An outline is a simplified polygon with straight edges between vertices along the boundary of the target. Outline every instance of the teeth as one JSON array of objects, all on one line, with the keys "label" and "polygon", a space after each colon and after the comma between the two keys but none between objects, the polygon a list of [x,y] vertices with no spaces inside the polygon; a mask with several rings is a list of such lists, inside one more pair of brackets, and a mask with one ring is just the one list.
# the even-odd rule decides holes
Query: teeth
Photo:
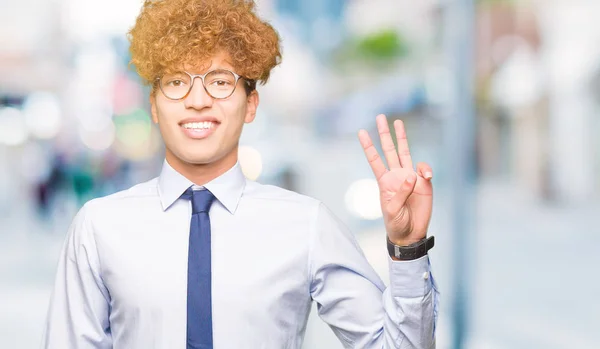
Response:
[{"label": "teeth", "polygon": [[214,123],[212,122],[193,122],[191,123],[186,123],[182,125],[184,128],[189,129],[209,129],[214,127]]}]

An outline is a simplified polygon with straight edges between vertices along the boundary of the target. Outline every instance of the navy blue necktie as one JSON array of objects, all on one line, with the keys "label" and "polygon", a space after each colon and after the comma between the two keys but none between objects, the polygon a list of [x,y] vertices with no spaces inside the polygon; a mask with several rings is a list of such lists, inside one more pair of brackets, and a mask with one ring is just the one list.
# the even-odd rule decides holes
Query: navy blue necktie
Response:
[{"label": "navy blue necktie", "polygon": [[187,300],[187,349],[213,349],[211,283],[211,234],[209,212],[211,205],[215,198],[209,190],[193,190],[189,188],[181,197],[192,200],[192,213],[189,242]]}]

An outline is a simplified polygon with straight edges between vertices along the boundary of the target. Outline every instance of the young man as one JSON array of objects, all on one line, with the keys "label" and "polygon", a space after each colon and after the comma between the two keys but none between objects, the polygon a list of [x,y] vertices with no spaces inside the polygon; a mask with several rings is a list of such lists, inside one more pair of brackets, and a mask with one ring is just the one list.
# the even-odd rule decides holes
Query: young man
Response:
[{"label": "young man", "polygon": [[402,122],[395,122],[399,152],[395,150],[384,115],[376,120],[389,169],[383,163],[365,130],[358,136],[378,182],[387,235],[390,269],[391,285],[387,289],[364,256],[352,233],[318,200],[276,187],[245,180],[236,157],[243,124],[253,122],[259,102],[256,82],[267,82],[270,70],[280,62],[279,38],[271,26],[256,17],[252,0],[147,0],[130,34],[132,59],[141,77],[152,85],[151,102],[152,119],[159,127],[166,146],[166,158],[160,176],[121,192],[85,203],[70,227],[60,261],[43,341],[43,348],[71,349],[100,348],[131,349],[170,348],[300,348],[312,302],[317,302],[319,315],[329,325],[346,348],[435,348],[436,296],[427,254],[433,240],[425,238],[432,210],[431,169],[425,164],[418,164],[414,172]]}]

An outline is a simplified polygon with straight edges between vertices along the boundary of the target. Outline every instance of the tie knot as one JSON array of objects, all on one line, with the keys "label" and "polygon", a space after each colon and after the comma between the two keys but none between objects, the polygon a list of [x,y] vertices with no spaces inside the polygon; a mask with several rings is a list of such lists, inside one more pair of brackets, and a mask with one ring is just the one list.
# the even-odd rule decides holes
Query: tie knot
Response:
[{"label": "tie knot", "polygon": [[192,188],[188,188],[182,197],[189,199],[191,198],[192,204],[192,213],[194,214],[204,212],[208,213],[213,202],[215,197],[210,191],[206,189],[202,190],[192,190]]}]

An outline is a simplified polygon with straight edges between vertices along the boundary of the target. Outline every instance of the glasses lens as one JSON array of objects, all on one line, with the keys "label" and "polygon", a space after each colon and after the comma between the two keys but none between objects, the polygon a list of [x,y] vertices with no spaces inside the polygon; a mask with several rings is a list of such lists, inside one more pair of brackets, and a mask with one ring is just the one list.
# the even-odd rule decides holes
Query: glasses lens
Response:
[{"label": "glasses lens", "polygon": [[236,77],[232,72],[224,70],[216,70],[211,72],[206,76],[204,81],[206,89],[210,95],[216,98],[226,98],[230,96],[233,92],[235,88],[236,82]]},{"label": "glasses lens", "polygon": [[161,89],[165,95],[169,98],[174,99],[179,99],[184,97],[188,92],[190,88],[191,84],[190,78],[187,74],[180,72],[177,73],[167,74],[160,79],[160,85]]}]

